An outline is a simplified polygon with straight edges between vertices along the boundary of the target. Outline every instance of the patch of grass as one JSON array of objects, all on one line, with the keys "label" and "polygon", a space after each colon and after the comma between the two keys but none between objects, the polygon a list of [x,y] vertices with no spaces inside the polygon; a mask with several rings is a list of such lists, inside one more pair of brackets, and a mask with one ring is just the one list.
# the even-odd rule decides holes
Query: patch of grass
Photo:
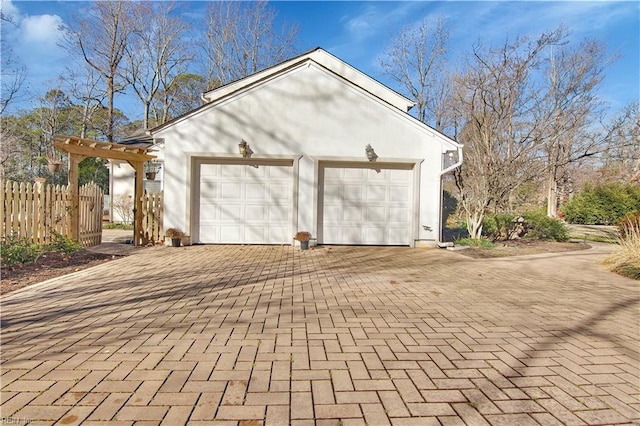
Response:
[{"label": "patch of grass", "polygon": [[103,229],[111,229],[128,230],[132,230],[134,229],[133,224],[123,223],[113,223],[109,223],[103,224]]},{"label": "patch of grass", "polygon": [[456,245],[468,246],[476,248],[491,249],[495,248],[496,244],[488,240],[484,239],[461,238],[455,241]]}]

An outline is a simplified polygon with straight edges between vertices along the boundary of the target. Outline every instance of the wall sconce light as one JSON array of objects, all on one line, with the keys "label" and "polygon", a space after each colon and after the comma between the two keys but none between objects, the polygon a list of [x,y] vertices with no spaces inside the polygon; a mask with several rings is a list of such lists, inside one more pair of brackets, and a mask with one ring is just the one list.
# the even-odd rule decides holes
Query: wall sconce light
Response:
[{"label": "wall sconce light", "polygon": [[374,150],[371,146],[372,145],[368,144],[365,149],[366,151],[366,155],[367,159],[371,162],[375,162],[378,157]]},{"label": "wall sconce light", "polygon": [[243,158],[250,158],[253,153],[253,152],[249,145],[246,141],[242,140],[242,141],[239,145],[238,143],[239,151],[239,152]]}]

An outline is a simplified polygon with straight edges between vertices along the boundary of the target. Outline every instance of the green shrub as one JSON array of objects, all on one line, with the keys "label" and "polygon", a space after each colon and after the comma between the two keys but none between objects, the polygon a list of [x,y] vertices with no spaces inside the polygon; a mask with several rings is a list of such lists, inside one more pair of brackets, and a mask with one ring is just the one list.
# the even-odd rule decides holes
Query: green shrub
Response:
[{"label": "green shrub", "polygon": [[76,252],[82,249],[82,245],[77,241],[62,235],[54,231],[53,234],[53,238],[51,242],[43,247],[44,251],[51,251],[62,252],[66,254],[71,254]]},{"label": "green shrub", "polygon": [[483,239],[462,238],[455,241],[456,245],[468,246],[476,248],[483,248],[490,249],[495,247],[495,244],[489,240]]},{"label": "green shrub", "polygon": [[615,224],[624,216],[635,211],[640,211],[640,185],[622,184],[607,184],[609,185],[588,186],[571,200],[562,206],[561,209],[568,223],[610,225]]},{"label": "green shrub", "polygon": [[31,242],[24,238],[16,238],[12,236],[3,238],[0,242],[0,256],[3,267],[12,267],[19,264],[27,263],[36,261],[41,255],[47,252],[62,252],[66,254],[72,254],[83,248],[79,242],[54,232],[52,241],[48,244],[41,245]]},{"label": "green shrub", "polygon": [[563,222],[557,219],[547,217],[545,212],[541,211],[536,211],[523,214],[525,220],[526,232],[524,236],[529,239],[560,241],[567,241],[569,238],[569,230]]},{"label": "green shrub", "polygon": [[482,232],[484,236],[493,241],[509,239],[513,232],[516,224],[513,220],[517,219],[515,214],[490,214],[485,216],[483,223],[483,227]]},{"label": "green shrub", "polygon": [[44,251],[43,247],[37,244],[31,242],[26,239],[10,236],[3,238],[0,242],[0,256],[3,267],[12,267],[18,264],[32,262],[36,260]]},{"label": "green shrub", "polygon": [[544,211],[540,210],[538,211],[525,213],[520,216],[515,214],[495,214],[487,215],[483,223],[483,235],[488,239],[493,241],[513,239],[517,236],[531,239],[561,241],[567,241],[569,237],[569,231],[563,222],[559,220],[547,217]]}]

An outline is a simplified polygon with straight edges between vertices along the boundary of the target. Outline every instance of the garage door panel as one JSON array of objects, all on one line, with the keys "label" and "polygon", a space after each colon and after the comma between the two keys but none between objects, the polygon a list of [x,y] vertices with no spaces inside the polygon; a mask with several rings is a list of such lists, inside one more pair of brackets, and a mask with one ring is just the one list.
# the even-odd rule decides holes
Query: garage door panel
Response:
[{"label": "garage door panel", "polygon": [[343,199],[349,201],[362,201],[366,198],[364,196],[365,192],[365,188],[359,185],[345,185],[343,189]]},{"label": "garage door panel", "polygon": [[379,244],[380,241],[384,241],[385,231],[383,228],[366,227],[364,233],[365,231],[365,239],[364,244]]},{"label": "garage door panel", "polygon": [[363,175],[367,173],[367,169],[357,169],[354,168],[350,169],[343,169],[343,171],[341,174],[344,178],[345,181],[347,181],[355,179],[359,180],[363,179]]},{"label": "garage door panel", "polygon": [[227,165],[223,166],[217,165],[220,169],[219,177],[220,176],[224,178],[241,178],[243,174],[243,168],[248,166],[236,166],[238,167]]},{"label": "garage door panel", "polygon": [[324,171],[322,209],[322,243],[329,244],[407,245],[411,243],[413,184],[413,170],[406,167],[395,169],[374,169],[359,167],[349,167],[325,166]]},{"label": "garage door panel", "polygon": [[275,202],[279,202],[284,199],[289,200],[289,197],[282,197],[286,192],[291,190],[290,185],[286,184],[279,184],[277,183],[269,185],[268,190],[268,196],[269,200]]},{"label": "garage door panel", "polygon": [[354,241],[355,244],[361,244],[363,243],[362,238],[362,228],[359,226],[344,226],[342,229],[343,235],[350,241]]},{"label": "garage door panel", "polygon": [[291,172],[290,167],[270,167],[269,169],[268,167],[269,174],[270,179],[273,180],[282,179],[286,181],[289,181],[291,177]]},{"label": "garage door panel", "polygon": [[268,220],[268,207],[264,205],[259,204],[255,205],[245,205],[245,212],[244,216],[246,220],[251,222],[256,221],[264,222]]},{"label": "garage door panel", "polygon": [[280,205],[269,205],[268,208],[268,218],[269,222],[274,224],[280,222],[284,222],[286,223],[289,219],[290,214],[288,206]]},{"label": "garage door panel", "polygon": [[[338,206],[325,206],[324,211],[324,216],[325,222],[337,222],[341,221],[341,213],[342,209]],[[328,227],[325,227],[325,232],[327,228]]]},{"label": "garage door panel", "polygon": [[254,184],[247,183],[249,184],[245,184],[245,198],[248,200],[264,200],[266,197],[266,186],[260,183]]},{"label": "garage door panel", "polygon": [[395,245],[401,245],[405,244],[409,236],[408,228],[404,227],[387,227],[387,238],[388,244]]},{"label": "garage door panel", "polygon": [[252,226],[245,226],[244,229],[245,234],[242,242],[249,243],[262,243],[266,241],[267,237],[265,234],[265,229],[260,227]]},{"label": "garage door panel", "polygon": [[389,214],[387,220],[391,223],[407,223],[407,219],[409,215],[409,209],[405,207],[390,207],[389,210]]},{"label": "garage door panel", "polygon": [[268,242],[274,244],[284,242],[290,242],[292,238],[290,234],[288,226],[272,226],[267,229],[268,231]]},{"label": "garage door panel", "polygon": [[366,195],[367,193],[366,200],[369,201],[385,201],[387,194],[387,187],[383,185],[376,185],[374,186],[368,186],[366,189]]},{"label": "garage door panel", "polygon": [[200,173],[201,179],[205,179],[207,177],[214,177],[219,175],[219,169],[218,165],[208,164],[205,164],[201,165],[201,171]]},{"label": "garage door panel", "polygon": [[344,209],[343,211],[343,215],[342,219],[345,221],[350,222],[354,222],[361,221],[363,218],[363,210],[359,208],[354,208],[350,209]]},{"label": "garage door panel", "polygon": [[243,241],[241,231],[241,227],[238,225],[227,225],[225,226],[221,226],[220,231],[220,235],[221,239],[229,243],[242,243]]},{"label": "garage door panel", "polygon": [[386,170],[382,170],[378,171],[370,169],[368,169],[367,172],[367,180],[370,181],[384,181],[388,179],[387,175]]},{"label": "garage door panel", "polygon": [[406,190],[406,186],[390,186],[389,199],[392,202],[409,202],[410,193]]},{"label": "garage door panel", "polygon": [[292,217],[293,201],[292,197],[293,177],[292,166],[259,165],[258,168],[246,165],[234,164],[201,164],[199,228],[199,243],[261,243],[274,244],[291,242],[290,227]]},{"label": "garage door panel", "polygon": [[240,183],[226,182],[221,182],[220,185],[220,199],[228,200],[233,199],[241,199],[242,195],[242,187]]},{"label": "garage door panel", "polygon": [[366,213],[365,214],[365,221],[370,222],[382,222],[386,220],[386,213],[387,209],[385,207],[367,206],[365,208]]},{"label": "garage door panel", "polygon": [[227,205],[225,206],[221,206],[216,209],[219,210],[219,214],[210,219],[214,220],[218,217],[221,222],[234,222],[242,218],[242,206],[236,205]]},{"label": "garage door panel", "polygon": [[342,194],[341,185],[331,184],[325,184],[325,188],[324,197],[325,201],[329,202],[338,201],[342,199]]}]

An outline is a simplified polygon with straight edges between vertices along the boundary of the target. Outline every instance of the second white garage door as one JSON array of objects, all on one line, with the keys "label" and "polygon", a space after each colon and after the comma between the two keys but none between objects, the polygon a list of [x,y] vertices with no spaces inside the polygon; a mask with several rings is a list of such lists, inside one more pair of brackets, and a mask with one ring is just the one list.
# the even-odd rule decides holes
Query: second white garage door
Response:
[{"label": "second white garage door", "polygon": [[411,232],[413,171],[407,168],[390,168],[375,170],[368,168],[342,167],[324,167],[322,221],[323,230],[322,244],[401,245],[411,245]]},{"label": "second white garage door", "polygon": [[278,244],[291,242],[292,204],[292,167],[288,165],[267,165],[261,164],[257,167],[243,164],[201,164],[200,173],[199,243],[227,243]]}]

